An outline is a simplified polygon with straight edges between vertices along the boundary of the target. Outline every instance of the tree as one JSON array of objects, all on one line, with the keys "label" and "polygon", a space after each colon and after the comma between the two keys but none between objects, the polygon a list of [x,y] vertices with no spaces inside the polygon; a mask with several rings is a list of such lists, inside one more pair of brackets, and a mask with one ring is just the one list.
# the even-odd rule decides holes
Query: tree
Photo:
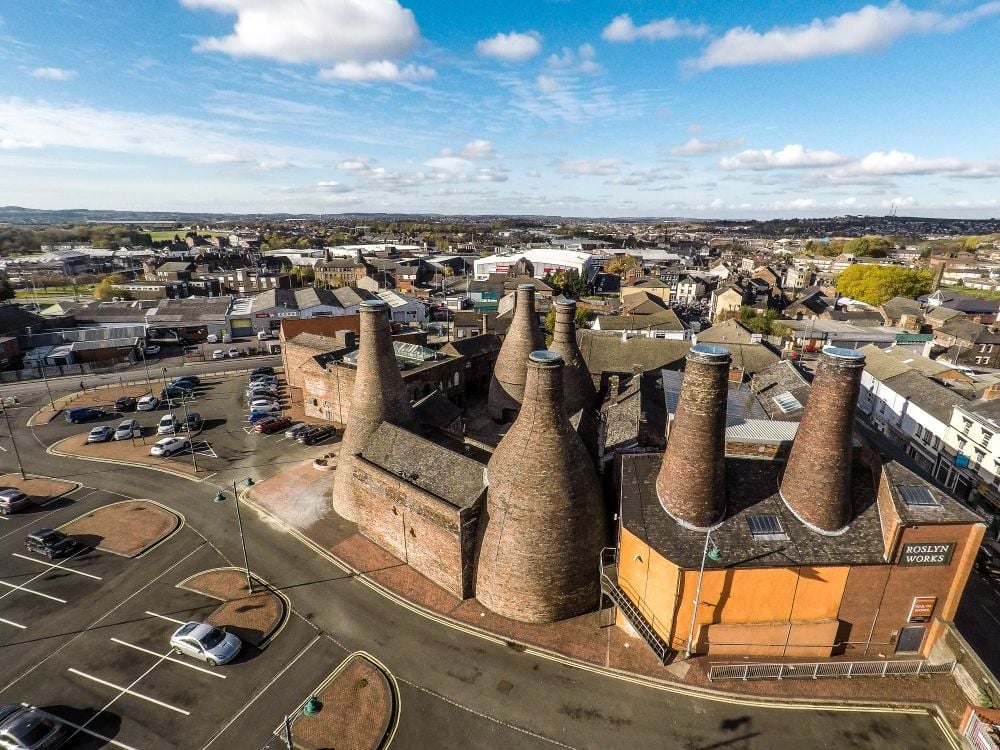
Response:
[{"label": "tree", "polygon": [[[590,324],[597,315],[591,310],[577,307],[575,314],[575,321],[577,329],[584,328],[590,328]],[[547,344],[551,343],[554,331],[556,316],[556,308],[554,304],[549,311],[544,322],[544,326],[547,336],[546,340]]]},{"label": "tree", "polygon": [[837,293],[874,305],[879,305],[896,296],[914,298],[932,291],[932,282],[930,274],[926,270],[909,269],[896,266],[881,266],[866,264],[857,264],[849,267],[836,278]]},{"label": "tree", "polygon": [[616,274],[623,276],[630,269],[638,265],[638,260],[633,256],[625,254],[626,255],[617,256],[608,263],[605,267],[605,271],[610,274]]},{"label": "tree", "polygon": [[110,301],[117,297],[126,300],[133,300],[132,294],[125,290],[116,289],[115,285],[125,283],[125,278],[119,274],[112,274],[104,276],[94,288],[93,294],[94,298],[100,301]]}]

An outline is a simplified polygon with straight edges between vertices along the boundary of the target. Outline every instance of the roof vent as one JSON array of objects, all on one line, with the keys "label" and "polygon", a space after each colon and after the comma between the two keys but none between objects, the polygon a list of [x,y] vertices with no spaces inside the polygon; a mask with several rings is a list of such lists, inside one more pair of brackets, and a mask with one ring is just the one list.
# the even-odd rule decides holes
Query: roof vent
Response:
[{"label": "roof vent", "polygon": [[778,516],[771,514],[762,514],[760,515],[750,515],[746,516],[747,523],[754,540],[761,541],[782,541],[790,539],[782,527]]},{"label": "roof vent", "polygon": [[905,504],[909,507],[940,507],[940,503],[927,488],[915,486],[898,486],[897,488],[902,497]]},{"label": "roof vent", "polygon": [[773,402],[777,405],[781,412],[787,414],[803,408],[802,404],[798,400],[794,395],[786,391],[772,397]]}]

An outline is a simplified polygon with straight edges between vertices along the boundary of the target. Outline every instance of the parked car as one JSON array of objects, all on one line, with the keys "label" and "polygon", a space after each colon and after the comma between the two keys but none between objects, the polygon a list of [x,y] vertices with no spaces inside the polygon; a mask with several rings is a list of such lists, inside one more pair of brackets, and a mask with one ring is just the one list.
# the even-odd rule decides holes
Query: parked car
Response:
[{"label": "parked car", "polygon": [[253,400],[250,405],[251,412],[266,412],[270,414],[280,414],[282,410],[280,404],[275,401],[257,398]]},{"label": "parked car", "polygon": [[28,551],[39,553],[51,559],[71,554],[83,546],[79,541],[59,531],[47,528],[42,528],[34,531],[26,536],[25,545]]},{"label": "parked car", "polygon": [[305,423],[297,422],[294,423],[286,429],[284,434],[286,438],[296,438],[299,433],[305,430],[310,426]]},{"label": "parked car", "polygon": [[195,375],[183,375],[171,381],[171,385],[187,383],[192,388],[200,386],[201,382],[200,378]]},{"label": "parked car", "polygon": [[18,489],[10,487],[0,487],[0,515],[8,515],[24,508],[30,504],[30,499],[28,495]]},{"label": "parked car", "polygon": [[63,723],[56,717],[39,709],[18,704],[11,704],[0,707],[0,746],[6,750],[51,750],[60,746],[65,742],[73,730],[70,726]]},{"label": "parked car", "polygon": [[111,440],[114,434],[114,430],[109,425],[101,425],[91,429],[86,439],[86,444],[107,442]]},{"label": "parked car", "polygon": [[170,646],[178,652],[198,659],[211,666],[228,663],[241,651],[242,642],[238,636],[211,625],[192,621],[181,625],[170,638]]},{"label": "parked car", "polygon": [[276,381],[272,380],[267,381],[265,380],[251,381],[247,387],[247,391],[262,390],[273,393],[278,391],[279,387]]},{"label": "parked car", "polygon": [[286,417],[273,417],[275,418],[261,420],[255,423],[252,430],[257,433],[270,434],[285,429],[292,423],[290,419]]},{"label": "parked car", "polygon": [[193,395],[193,389],[190,388],[183,385],[168,385],[167,388],[161,389],[160,396],[161,399],[186,398]]},{"label": "parked car", "polygon": [[233,358],[238,358],[241,354],[240,349],[233,347],[228,350],[228,357]]},{"label": "parked car", "polygon": [[222,360],[226,358],[225,352],[221,349],[217,349],[212,352],[212,360]]},{"label": "parked car", "polygon": [[218,343],[220,337],[216,334],[210,334],[206,337],[206,341],[209,343]]},{"label": "parked car", "polygon": [[135,436],[140,429],[139,423],[134,419],[126,419],[121,422],[114,431],[112,439],[116,441],[129,439]]},{"label": "parked car", "polygon": [[191,442],[189,438],[175,436],[162,439],[152,446],[150,450],[150,455],[160,457],[168,457],[173,455],[180,451],[191,449]]},{"label": "parked car", "polygon": [[124,396],[117,399],[114,404],[114,407],[117,412],[133,411],[137,405],[137,398],[130,396]]},{"label": "parked car", "polygon": [[137,403],[136,411],[152,411],[158,408],[160,401],[156,396],[148,395],[140,398]]},{"label": "parked car", "polygon": [[983,541],[976,558],[975,563],[976,569],[985,576],[996,577],[1000,577],[1000,543],[988,539]]},{"label": "parked car", "polygon": [[159,354],[161,350],[161,346],[154,344],[150,344],[145,347],[145,355],[150,356],[154,356]]},{"label": "parked car", "polygon": [[317,425],[300,432],[296,439],[300,443],[304,445],[312,445],[332,437],[336,434],[336,430],[333,426]]},{"label": "parked car", "polygon": [[274,376],[275,374],[274,368],[269,366],[262,366],[254,369],[251,373],[251,377],[262,375]]},{"label": "parked car", "polygon": [[191,412],[186,415],[185,421],[181,424],[180,428],[182,431],[195,432],[201,429],[204,423],[202,418],[198,412]]},{"label": "parked car", "polygon": [[160,420],[157,427],[157,435],[172,435],[179,431],[180,423],[176,415],[172,413],[170,413],[163,416]]},{"label": "parked car", "polygon": [[248,421],[253,424],[260,420],[274,417],[276,412],[263,410],[254,410],[249,413]]},{"label": "parked car", "polygon": [[78,423],[94,419],[106,417],[106,413],[103,408],[95,407],[77,407],[69,409],[66,413],[66,421],[70,423]]}]

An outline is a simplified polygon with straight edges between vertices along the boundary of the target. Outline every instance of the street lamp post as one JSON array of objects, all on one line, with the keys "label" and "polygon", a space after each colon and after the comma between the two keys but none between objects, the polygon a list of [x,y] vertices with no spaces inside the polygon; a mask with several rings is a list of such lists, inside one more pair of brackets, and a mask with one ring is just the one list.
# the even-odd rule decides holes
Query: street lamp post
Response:
[{"label": "street lamp post", "polygon": [[[699,606],[706,561],[707,558],[717,561],[721,559],[721,553],[717,546],[711,542],[711,529],[706,533],[706,537],[695,595],[689,632],[685,653],[685,658],[690,658],[693,651],[693,640]],[[711,551],[709,548],[711,543]]]},{"label": "street lamp post", "polygon": [[151,394],[152,394],[149,372],[146,359],[145,346],[145,337],[140,348],[145,374],[146,382]]},{"label": "street lamp post", "polygon": [[13,450],[17,463],[19,472],[22,479],[26,479],[25,473],[22,465],[13,431],[9,419],[7,406],[3,404],[2,409],[7,428],[11,438]]},{"label": "street lamp post", "polygon": [[191,454],[193,467],[196,474],[199,471],[196,459],[196,453],[194,447],[194,442],[192,432],[192,426],[190,422],[186,402],[187,398],[182,395],[180,399],[185,419],[184,425],[188,433],[189,440],[191,445]]},{"label": "street lamp post", "polygon": [[164,394],[167,401],[168,408],[172,408],[172,403],[170,395],[170,392],[167,388],[166,376],[167,368],[163,366],[161,375],[162,379]]},{"label": "street lamp post", "polygon": [[[250,572],[247,551],[241,515],[237,481],[234,479],[232,483],[239,533],[244,559],[246,576],[249,594],[253,593],[252,577]],[[226,498],[224,490],[220,490],[213,499],[214,502],[220,503],[225,501]],[[253,486],[254,482],[252,478],[248,477],[239,483],[244,485],[249,488]]]},{"label": "street lamp post", "polygon": [[45,364],[44,363],[44,357],[39,363],[39,367],[40,373],[45,384],[48,396],[50,400],[50,406],[54,413],[56,410],[54,402],[47,378],[44,371]]}]

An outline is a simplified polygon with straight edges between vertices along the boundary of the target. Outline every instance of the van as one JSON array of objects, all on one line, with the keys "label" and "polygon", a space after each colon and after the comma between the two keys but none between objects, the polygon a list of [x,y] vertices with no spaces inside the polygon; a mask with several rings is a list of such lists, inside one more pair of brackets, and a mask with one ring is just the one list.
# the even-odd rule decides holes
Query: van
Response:
[{"label": "van", "polygon": [[975,563],[976,569],[985,576],[996,577],[1000,577],[1000,542],[993,540],[987,539],[982,542],[982,546],[978,552]]},{"label": "van", "polygon": [[218,335],[214,334],[209,334],[206,339],[208,343],[218,343],[219,339]]},{"label": "van", "polygon": [[229,334],[224,334],[222,337],[222,343],[232,343],[232,336]]}]

